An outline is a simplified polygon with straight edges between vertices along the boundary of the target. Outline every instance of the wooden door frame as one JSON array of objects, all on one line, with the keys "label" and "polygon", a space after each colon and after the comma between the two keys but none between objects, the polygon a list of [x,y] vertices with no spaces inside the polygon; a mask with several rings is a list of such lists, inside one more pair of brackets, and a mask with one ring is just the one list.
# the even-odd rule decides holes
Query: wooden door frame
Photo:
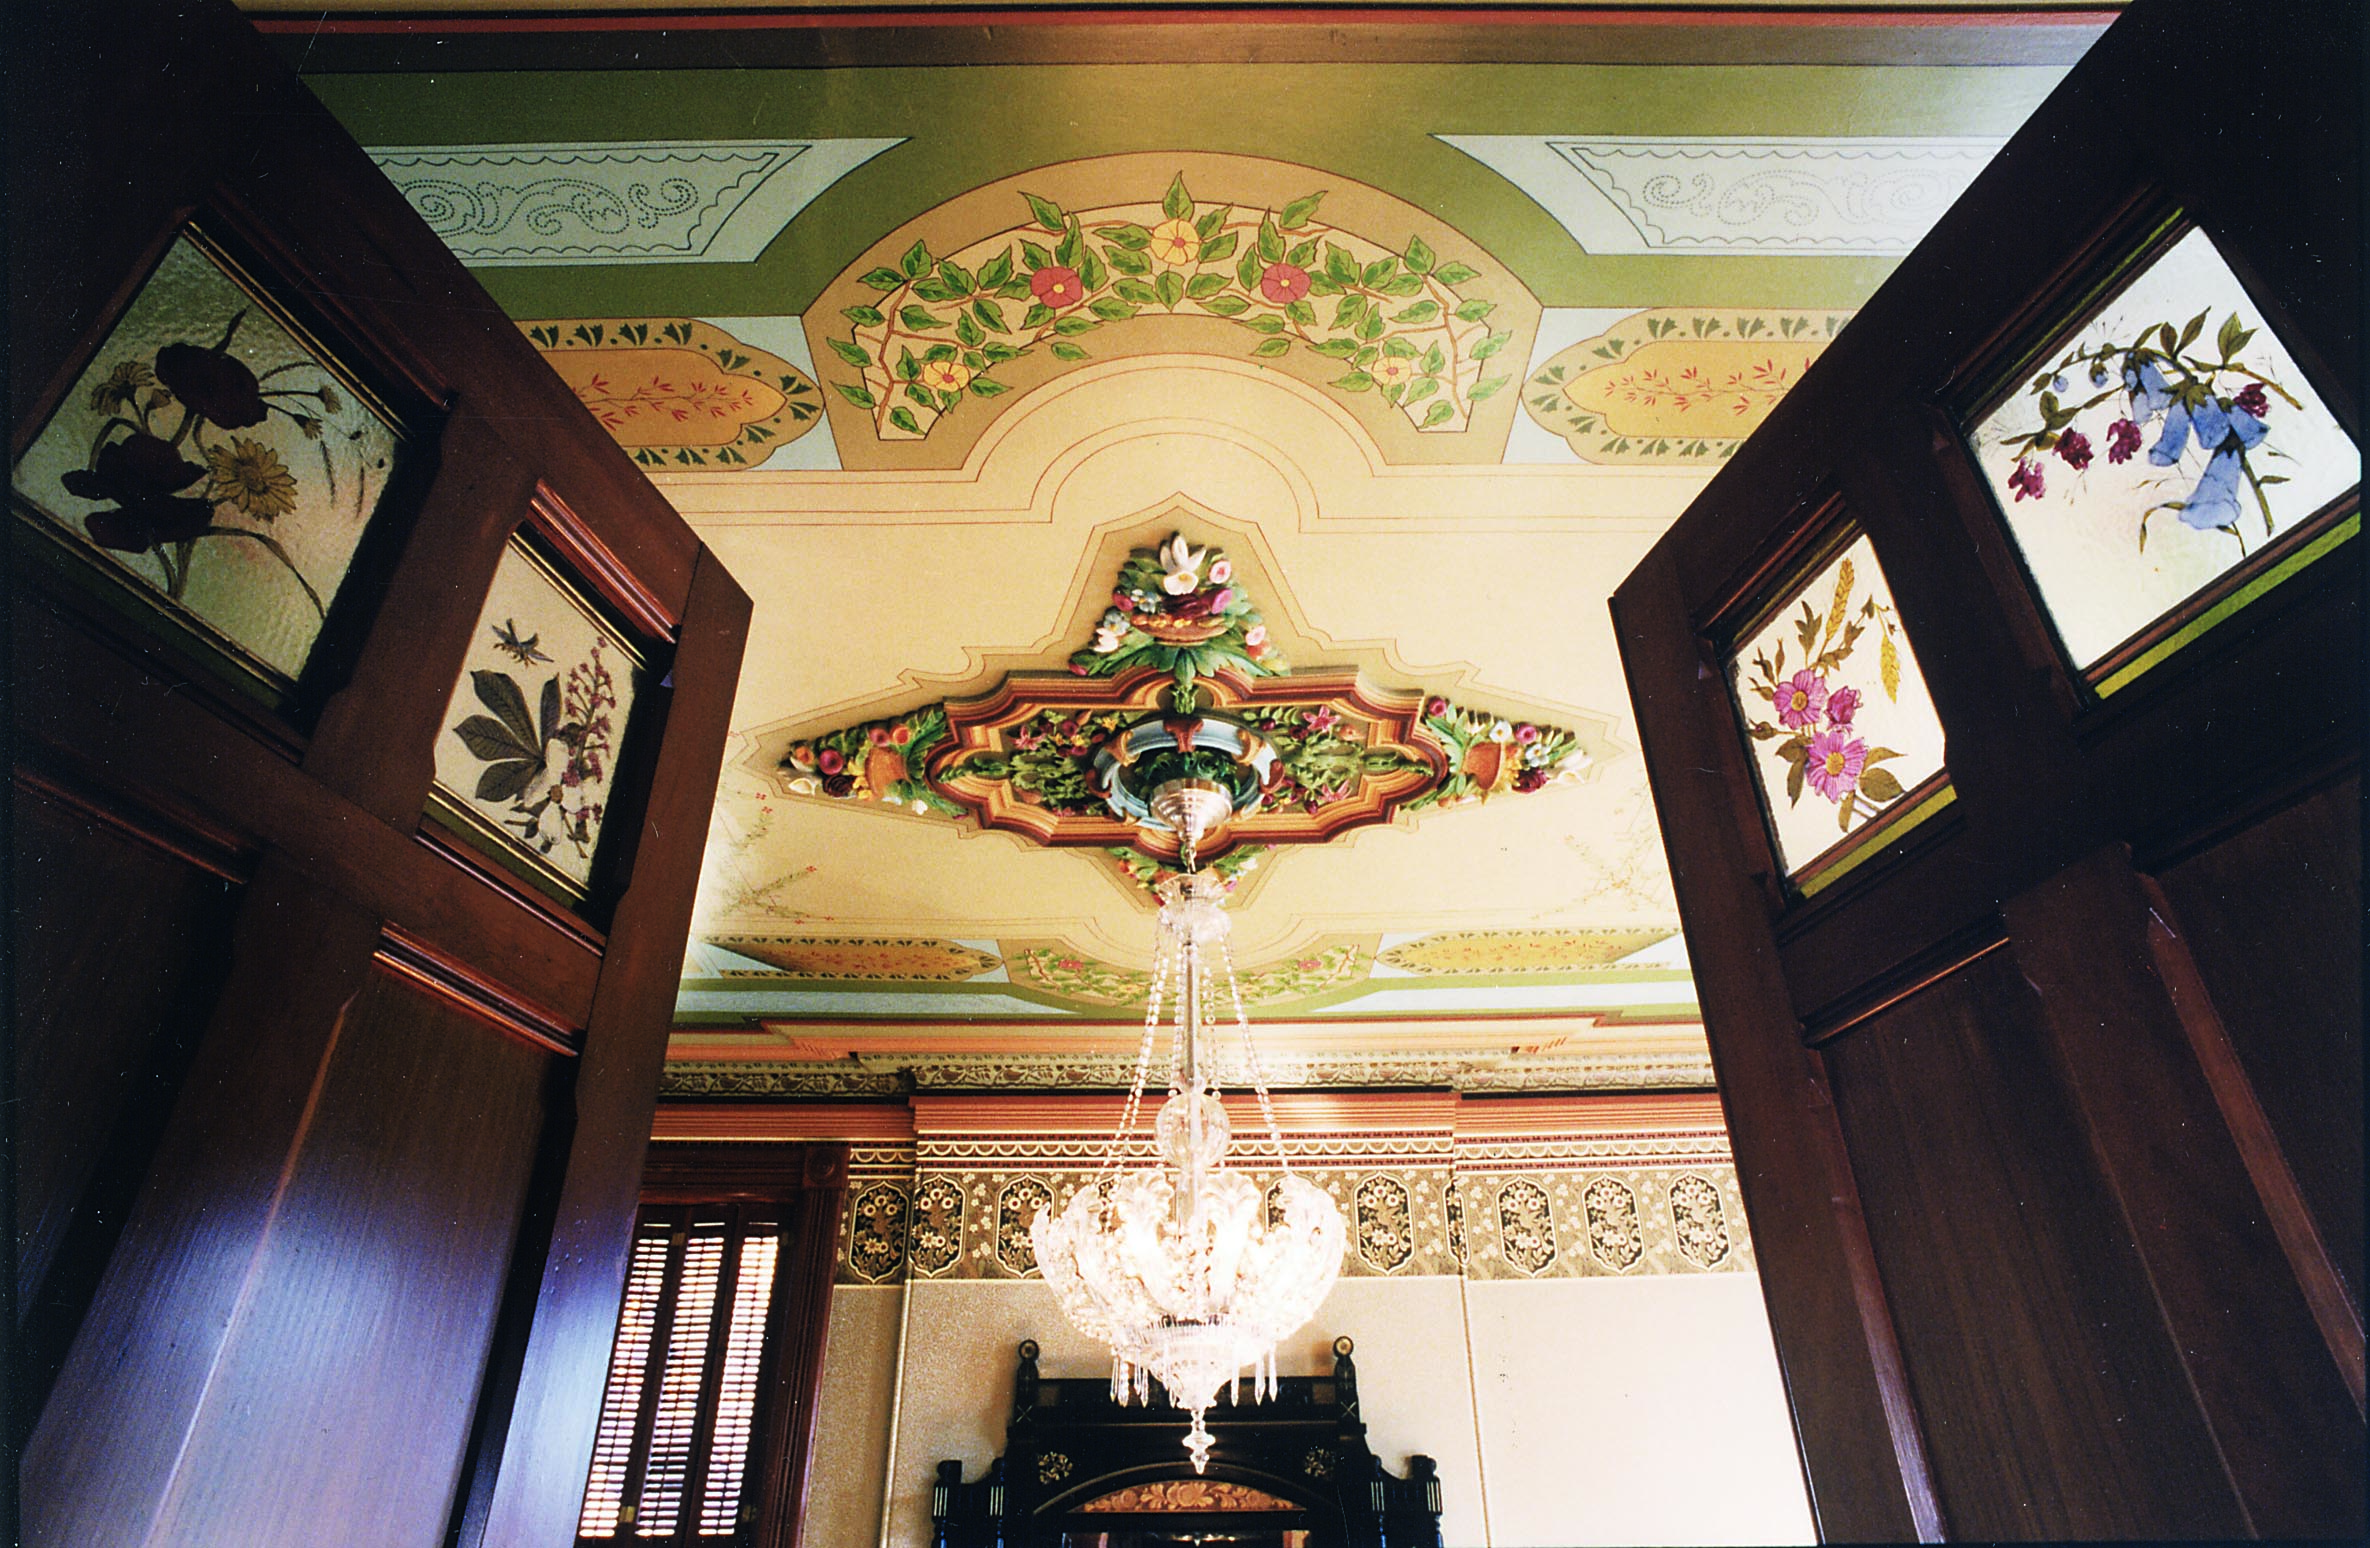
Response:
[{"label": "wooden door frame", "polygon": [[[2142,0],[2104,36],[1615,594],[1612,605],[1822,1538],[1940,1538],[1951,1528],[1926,1450],[1926,1415],[1908,1377],[1817,1044],[1990,952],[2008,948],[2047,1006],[2056,1074],[2080,1112],[2091,1157],[2142,1257],[2166,1341],[2179,1350],[2241,1515],[2260,1531],[2299,1530],[2328,1443],[2321,1422],[2349,1410],[2360,1455],[2360,1316],[2296,1222],[2306,1211],[2228,1072],[2200,1068],[2194,1006],[2166,987],[2184,960],[2132,860],[2244,821],[2358,765],[2363,693],[2359,538],[2113,700],[2100,704],[2068,670],[1963,445],[1952,410],[2069,291],[2168,207],[2205,227],[2339,420],[2360,435],[2359,232],[2350,139],[2325,129],[2359,122],[2358,49],[2339,46],[2349,22],[2332,6],[2326,30],[2272,24],[2219,0]],[[1848,881],[1808,900],[1791,895],[1763,824],[1721,657],[1725,621],[1770,590],[1839,511],[1873,541],[1951,737],[1952,810],[1886,842]],[[2145,104],[2205,92],[2246,134],[2202,141],[2146,128]],[[2103,1048],[2093,1032],[2108,994],[2147,1007],[2142,1042]],[[2178,1195],[2223,1238],[2211,1267],[2169,1224]],[[2242,757],[2201,728],[2241,704],[2261,732]],[[2172,1166],[2153,1136],[2174,1125],[2207,1138]],[[2114,920],[2102,951],[2079,950],[2075,919]],[[2319,160],[2302,178],[2283,153],[2309,143]],[[1970,606],[1970,575],[2005,600]]]},{"label": "wooden door frame", "polygon": [[[453,1524],[463,1542],[554,1542],[574,1524],[622,1280],[679,963],[746,632],[748,597],[347,135],[229,3],[151,3],[131,11],[56,4],[17,18],[11,66],[12,205],[11,427],[20,454],[171,234],[191,215],[238,228],[295,297],[418,402],[433,442],[420,487],[399,503],[365,634],[300,715],[279,722],[232,704],[171,652],[38,588],[40,658],[15,683],[19,779],[30,777],[154,847],[226,868],[245,884],[239,956],[83,1329],[137,1327],[176,1310],[136,1265],[190,1262],[194,1230],[260,1242],[272,1226],[267,1194],[305,1148],[304,1095],[332,1055],[341,1010],[363,976],[382,971],[555,1058],[544,1132],[478,1415],[479,1441]],[[610,836],[631,863],[590,923],[472,867],[421,825],[436,742],[484,594],[514,530],[555,503],[574,513],[570,568],[672,646],[669,682],[649,689],[655,743],[647,787]],[[170,1448],[133,1459],[117,1450],[103,1466],[51,1478],[61,1497],[106,1488],[124,1522],[170,1491]],[[106,1396],[130,1376],[97,1350],[61,1374],[51,1410],[138,1411]],[[275,917],[321,927],[297,985],[264,968]],[[200,1201],[183,1197],[174,1157],[201,1156],[237,1188]],[[199,1361],[228,1335],[220,1319],[190,1315],[175,1359]],[[204,1389],[182,1386],[165,1408],[194,1413]]]}]

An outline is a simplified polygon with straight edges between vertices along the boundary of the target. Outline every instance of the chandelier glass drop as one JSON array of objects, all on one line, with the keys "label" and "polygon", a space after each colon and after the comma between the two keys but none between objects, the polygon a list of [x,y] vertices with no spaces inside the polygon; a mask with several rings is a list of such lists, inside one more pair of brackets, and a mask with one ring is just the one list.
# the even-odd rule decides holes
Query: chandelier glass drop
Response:
[{"label": "chandelier glass drop", "polygon": [[[1228,946],[1223,882],[1194,868],[1196,844],[1234,810],[1231,794],[1215,781],[1172,779],[1150,792],[1151,816],[1179,836],[1185,868],[1159,883],[1158,941],[1143,1035],[1128,1098],[1097,1175],[1059,1210],[1040,1210],[1031,1227],[1037,1261],[1071,1323],[1113,1350],[1113,1394],[1120,1402],[1148,1402],[1153,1379],[1192,1417],[1185,1444],[1197,1473],[1205,1471],[1213,1440],[1203,1421],[1221,1386],[1236,1390],[1248,1369],[1255,1400],[1273,1396],[1275,1344],[1309,1321],[1335,1282],[1343,1256],[1344,1226],[1335,1201],[1290,1166],[1254,1046]],[[1279,1180],[1268,1194],[1229,1164],[1231,1125],[1212,1074],[1219,1021],[1210,1002],[1221,975]],[[1166,1001],[1172,1016],[1168,1093],[1151,1128],[1161,1166],[1126,1169]]]}]

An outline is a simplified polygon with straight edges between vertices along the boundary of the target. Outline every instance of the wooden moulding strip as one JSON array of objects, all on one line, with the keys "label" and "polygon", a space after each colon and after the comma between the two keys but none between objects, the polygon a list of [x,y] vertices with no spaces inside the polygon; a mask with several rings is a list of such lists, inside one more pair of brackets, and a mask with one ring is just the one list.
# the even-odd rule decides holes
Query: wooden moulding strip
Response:
[{"label": "wooden moulding strip", "polygon": [[1620,1135],[1717,1134],[1725,1148],[1725,1121],[1720,1100],[1714,1092],[1486,1098],[1462,1101],[1455,1111],[1455,1131],[1458,1141]]},{"label": "wooden moulding strip", "polygon": [[915,1132],[914,1113],[904,1102],[885,1103],[806,1103],[771,1105],[737,1104],[660,1103],[655,1112],[652,1136],[654,1141],[763,1141],[806,1142],[835,1140],[873,1142],[912,1142]]},{"label": "wooden moulding strip", "polygon": [[[916,1134],[939,1137],[1084,1134],[1108,1135],[1120,1119],[1125,1099],[1115,1094],[1086,1096],[1025,1096],[973,1095],[917,1096],[911,1099]],[[1272,1097],[1278,1128],[1290,1134],[1356,1134],[1426,1132],[1449,1133],[1459,1097],[1455,1093],[1427,1091],[1383,1092],[1285,1092]],[[1263,1131],[1264,1121],[1252,1094],[1229,1090],[1224,1101],[1237,1136]],[[1149,1092],[1139,1126],[1147,1127],[1158,1100]]]}]

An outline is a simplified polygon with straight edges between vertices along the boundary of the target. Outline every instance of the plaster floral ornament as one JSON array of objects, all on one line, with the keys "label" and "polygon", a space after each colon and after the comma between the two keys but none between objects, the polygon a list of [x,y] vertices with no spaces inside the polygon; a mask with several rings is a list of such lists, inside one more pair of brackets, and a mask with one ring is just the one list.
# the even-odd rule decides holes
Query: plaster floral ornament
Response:
[{"label": "plaster floral ornament", "polygon": [[[1731,664],[1732,682],[1748,734],[1756,745],[1755,765],[1783,856],[1792,870],[1883,814],[1941,768],[1942,734],[1869,542],[1862,536],[1773,617]],[[1822,834],[1819,812],[1832,814]]]},{"label": "plaster floral ornament", "polygon": [[1510,379],[1487,366],[1512,336],[1489,325],[1496,303],[1459,294],[1481,272],[1462,262],[1442,259],[1418,236],[1396,250],[1316,221],[1323,189],[1268,210],[1196,201],[1179,174],[1159,200],[1068,212],[1051,200],[1023,193],[1031,221],[944,256],[915,241],[894,267],[881,266],[861,277],[879,300],[843,309],[850,332],[826,342],[856,377],[830,384],[848,403],[868,413],[881,440],[918,440],[969,398],[990,399],[1010,389],[998,369],[1042,350],[1059,362],[1083,361],[1096,331],[1148,314],[1227,319],[1255,336],[1250,357],[1275,360],[1299,348],[1341,366],[1328,387],[1341,394],[1376,393],[1421,431],[1456,432]]},{"label": "plaster floral ornament", "polygon": [[574,898],[588,885],[609,806],[617,754],[633,704],[640,665],[630,644],[606,624],[531,550],[514,540],[497,568],[463,672],[450,701],[436,755],[435,812],[465,832],[493,841],[495,854],[526,860],[530,871]]},{"label": "plaster floral ornament", "polygon": [[852,726],[793,743],[783,759],[791,794],[874,801],[907,809],[916,815],[957,813],[921,772],[924,758],[946,739],[948,724],[944,705],[931,704],[899,717]]},{"label": "plaster floral ornament", "polygon": [[[1154,896],[1164,877],[1181,873],[1181,866],[1143,853],[1129,846],[1111,846],[1104,851],[1125,878],[1136,885],[1147,896]],[[1236,846],[1200,865],[1200,870],[1217,876],[1230,892],[1251,873],[1257,870],[1269,850],[1266,845],[1248,844]]]},{"label": "plaster floral ornament", "polygon": [[1288,672],[1285,656],[1270,641],[1262,616],[1246,591],[1234,583],[1234,564],[1215,546],[1196,547],[1179,531],[1156,548],[1134,549],[1123,562],[1107,610],[1099,617],[1091,643],[1070,657],[1070,671],[1081,676],[1106,677],[1149,664],[1171,674],[1179,687],[1176,708],[1189,713],[1194,706],[1194,680],[1226,668],[1251,677]]},{"label": "plaster floral ornament", "polygon": [[784,796],[870,802],[1020,833],[1041,844],[1099,850],[1144,891],[1175,870],[1181,842],[1154,814],[1144,792],[1186,777],[1222,786],[1231,800],[1227,826],[1199,848],[1200,864],[1233,887],[1272,843],[1309,843],[1413,811],[1540,790],[1589,775],[1606,736],[1457,706],[1445,698],[1373,685],[1354,666],[1291,671],[1231,557],[1216,545],[1177,530],[1127,553],[1067,673],[1013,673],[982,693],[788,741],[775,785]]},{"label": "plaster floral ornament", "polygon": [[1634,314],[1603,333],[1558,351],[1531,374],[1521,390],[1525,411],[1587,462],[1626,465],[1700,465],[1722,463],[1757,428],[1850,319],[1851,312],[1661,308]]},{"label": "plaster floral ornament", "polygon": [[1487,799],[1501,793],[1534,793],[1554,783],[1583,779],[1592,761],[1573,731],[1550,725],[1513,720],[1458,706],[1442,696],[1431,696],[1425,701],[1421,726],[1448,752],[1450,773],[1437,787],[1408,805],[1415,810],[1432,804],[1447,807]]},{"label": "plaster floral ornament", "polygon": [[198,625],[285,686],[299,675],[392,468],[399,441],[392,423],[192,233],[176,240],[15,468],[15,491],[58,532]]},{"label": "plaster floral ornament", "polygon": [[2056,344],[1971,431],[1973,451],[2076,666],[2114,671],[2155,636],[2148,627],[2271,545],[2282,545],[2318,519],[2337,520],[2344,496],[2359,483],[2359,453],[2202,231],[2191,230]]},{"label": "plaster floral ornament", "polygon": [[1401,752],[1367,747],[1362,729],[1350,723],[1329,703],[1260,705],[1241,712],[1238,718],[1254,730],[1275,754],[1265,782],[1264,801],[1268,806],[1293,806],[1312,814],[1338,801],[1353,799],[1366,777],[1422,770],[1423,764]]},{"label": "plaster floral ornament", "polygon": [[800,368],[705,321],[681,318],[545,320],[518,325],[567,385],[636,462],[651,468],[753,468],[821,422],[821,397],[813,381]]}]

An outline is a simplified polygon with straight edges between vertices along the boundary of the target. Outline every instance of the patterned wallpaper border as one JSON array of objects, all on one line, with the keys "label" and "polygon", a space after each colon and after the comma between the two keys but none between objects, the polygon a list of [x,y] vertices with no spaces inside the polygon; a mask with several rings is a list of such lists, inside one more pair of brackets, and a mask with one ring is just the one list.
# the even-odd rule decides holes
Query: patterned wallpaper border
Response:
[{"label": "patterned wallpaper border", "polygon": [[[1426,1136],[1391,1155],[1359,1135],[1343,1146],[1295,1144],[1295,1167],[1335,1197],[1350,1228],[1343,1267],[1345,1277],[1452,1275],[1488,1280],[1753,1272],[1755,1263],[1733,1163],[1693,1136],[1682,1159],[1649,1161],[1603,1141],[1568,1142],[1566,1156],[1497,1154],[1504,1146],[1478,1147],[1470,1165],[1462,1144],[1451,1155],[1445,1136]],[[839,1248],[838,1284],[889,1285],[910,1279],[1005,1280],[1037,1277],[1028,1229],[1038,1209],[1062,1204],[1094,1177],[1093,1145],[1029,1140],[945,1146],[925,1139],[914,1149],[860,1147],[851,1170],[850,1202]],[[1260,1187],[1271,1188],[1278,1174],[1255,1166],[1245,1170]],[[1535,1153],[1558,1148],[1544,1142],[1521,1147]],[[1362,1156],[1326,1155],[1354,1147]]]}]

